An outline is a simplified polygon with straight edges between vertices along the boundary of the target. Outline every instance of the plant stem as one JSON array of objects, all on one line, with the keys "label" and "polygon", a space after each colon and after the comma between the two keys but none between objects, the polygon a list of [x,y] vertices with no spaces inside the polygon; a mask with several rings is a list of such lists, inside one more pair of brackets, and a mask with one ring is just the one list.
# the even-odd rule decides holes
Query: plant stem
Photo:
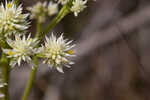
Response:
[{"label": "plant stem", "polygon": [[[38,58],[35,56],[33,59],[34,64],[34,68],[33,66],[32,69],[30,73],[29,80],[28,81],[25,89],[22,97],[21,100],[27,100],[27,96],[28,97],[32,87],[34,81],[34,77],[35,78],[38,66]],[[36,33],[35,36],[39,35],[41,31],[41,25],[42,27],[41,23],[40,23],[37,21]]]},{"label": "plant stem", "polygon": [[29,94],[33,84],[36,73],[38,66],[38,58],[36,57],[33,58],[34,63],[34,67],[32,69],[30,73],[30,76],[26,86],[25,90],[21,99],[22,100],[27,100],[27,98]]},{"label": "plant stem", "polygon": [[0,61],[1,66],[2,70],[2,82],[5,84],[3,88],[4,88],[3,91],[4,96],[4,100],[8,100],[9,98],[8,88],[9,84],[9,70],[10,68],[8,58],[7,60],[6,55],[2,54],[2,57]]},{"label": "plant stem", "polygon": [[[52,21],[44,30],[41,30],[41,25],[38,21],[37,24],[37,31],[35,37],[37,37],[40,41],[45,35],[46,34],[58,23],[69,13],[70,13],[70,9],[68,5],[64,5],[62,9],[61,9],[59,13]],[[21,100],[27,100],[27,98],[29,94],[32,87],[35,76],[38,66],[38,58],[36,57],[34,57],[34,64],[35,64],[33,69],[31,70],[30,77],[27,83],[27,85],[24,92],[22,97]],[[42,32],[44,33],[39,33]]]},{"label": "plant stem", "polygon": [[36,28],[36,32],[35,36],[36,38],[39,34],[40,35],[42,25],[38,20],[37,22],[36,26],[37,24]]},{"label": "plant stem", "polygon": [[64,5],[62,9],[61,9],[59,13],[51,22],[44,30],[41,31],[44,32],[36,36],[36,38],[37,36],[40,41],[50,30],[51,32],[51,30],[55,25],[56,27],[56,24],[60,22],[69,12],[70,14],[70,7],[69,9],[68,5]]}]

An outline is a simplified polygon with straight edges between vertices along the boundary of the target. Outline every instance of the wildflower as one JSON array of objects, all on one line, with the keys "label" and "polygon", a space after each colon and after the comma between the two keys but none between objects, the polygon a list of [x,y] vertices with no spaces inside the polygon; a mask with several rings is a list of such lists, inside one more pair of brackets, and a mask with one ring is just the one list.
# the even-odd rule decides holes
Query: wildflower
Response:
[{"label": "wildflower", "polygon": [[84,0],[76,0],[74,1],[73,2],[73,6],[71,7],[71,11],[74,12],[75,17],[76,15],[77,17],[79,13],[84,10],[87,6],[85,5],[87,2],[87,0],[83,1]]},{"label": "wildflower", "polygon": [[27,61],[29,63],[31,60],[31,56],[35,54],[37,49],[34,47],[36,47],[38,43],[37,39],[33,39],[29,37],[31,36],[29,34],[27,38],[24,36],[23,35],[21,39],[21,36],[16,35],[15,38],[15,40],[7,39],[7,41],[8,45],[13,49],[3,49],[3,52],[9,56],[6,57],[11,58],[12,58],[10,64],[13,68],[17,63],[20,67],[20,65],[22,60],[25,61]]},{"label": "wildflower", "polygon": [[62,5],[66,4],[69,0],[58,0],[58,3],[61,3]]},{"label": "wildflower", "polygon": [[49,2],[48,7],[48,15],[51,16],[58,13],[58,4],[57,3]]},{"label": "wildflower", "polygon": [[12,0],[12,2],[8,2],[7,4],[7,0],[6,1],[5,5],[1,4],[0,7],[0,33],[6,35],[4,36],[15,34],[19,34],[20,32],[24,32],[24,30],[25,30],[29,27],[29,23],[26,20],[28,16],[28,14],[22,14],[22,6],[20,5],[17,7]]},{"label": "wildflower", "polygon": [[45,45],[40,48],[40,51],[39,56],[43,58],[44,58],[46,59],[42,62],[48,64],[49,64],[51,68],[53,67],[57,69],[58,71],[63,73],[62,65],[63,67],[63,65],[70,68],[70,65],[75,63],[73,63],[73,62],[69,60],[69,58],[75,56],[73,53],[73,51],[71,49],[76,45],[71,45],[72,41],[68,41],[68,43],[66,38],[65,41],[62,34],[59,38],[57,38],[52,34],[50,38],[46,37],[46,40]]},{"label": "wildflower", "polygon": [[27,10],[31,11],[31,17],[30,15],[31,19],[36,19],[41,23],[45,22],[46,18],[47,8],[46,7],[47,3],[45,2],[43,3],[39,2],[37,3],[32,7],[27,7]]}]

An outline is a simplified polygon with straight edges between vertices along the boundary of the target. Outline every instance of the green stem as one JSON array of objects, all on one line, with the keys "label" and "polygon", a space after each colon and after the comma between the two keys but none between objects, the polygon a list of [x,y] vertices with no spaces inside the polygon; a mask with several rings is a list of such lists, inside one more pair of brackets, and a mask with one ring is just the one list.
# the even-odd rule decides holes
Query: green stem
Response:
[{"label": "green stem", "polygon": [[62,9],[61,9],[59,13],[51,22],[44,30],[41,31],[44,32],[36,36],[36,38],[37,36],[40,41],[49,31],[51,31],[52,28],[58,23],[69,13],[70,13],[70,7],[69,9],[68,5],[64,5]]},{"label": "green stem", "polygon": [[42,25],[41,24],[38,20],[37,22],[36,26],[37,24],[36,29],[37,27],[35,36],[36,38],[39,34],[40,35]]},{"label": "green stem", "polygon": [[[37,37],[40,41],[45,35],[46,34],[58,23],[68,14],[70,13],[70,10],[69,3],[65,5],[64,5],[62,9],[61,9],[59,13],[51,22],[44,30],[41,30],[41,25],[38,21],[37,24],[37,31],[35,37]],[[27,98],[29,94],[32,87],[35,76],[38,66],[38,58],[36,57],[34,57],[34,65],[35,63],[34,69],[31,70],[30,77],[27,83],[27,85],[24,92],[22,97],[21,100],[27,100]],[[44,33],[39,33],[42,31]],[[69,0],[71,1],[73,0]]]},{"label": "green stem", "polygon": [[[34,81],[34,77],[35,78],[38,66],[38,58],[36,56],[33,58],[34,66],[31,71],[30,73],[29,80],[28,81],[25,89],[22,97],[21,100],[27,100],[27,96],[28,97],[32,87]],[[41,25],[42,27],[41,22],[40,24],[37,20],[37,24],[36,31],[37,29],[35,36],[39,35],[41,31]]]},{"label": "green stem", "polygon": [[28,97],[33,84],[36,73],[38,66],[38,58],[36,57],[33,58],[34,63],[34,67],[32,69],[30,73],[30,76],[26,86],[25,90],[21,99],[22,100],[27,100],[27,96]]},{"label": "green stem", "polygon": [[0,61],[1,66],[2,70],[2,82],[6,84],[5,86],[4,84],[3,94],[5,95],[4,100],[8,100],[9,98],[8,99],[9,95],[8,91],[9,81],[9,70],[10,68],[8,58],[7,60],[6,55],[2,54],[2,57]]}]

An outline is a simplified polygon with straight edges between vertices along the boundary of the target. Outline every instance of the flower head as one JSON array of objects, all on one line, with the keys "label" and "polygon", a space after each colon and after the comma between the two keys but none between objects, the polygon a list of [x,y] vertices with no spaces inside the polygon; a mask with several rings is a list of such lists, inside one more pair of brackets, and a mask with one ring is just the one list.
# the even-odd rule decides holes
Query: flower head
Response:
[{"label": "flower head", "polygon": [[51,68],[52,67],[55,67],[59,72],[63,72],[62,66],[65,65],[66,67],[70,67],[69,65],[73,64],[73,62],[69,60],[69,56],[70,57],[74,56],[73,51],[71,49],[76,45],[71,45],[72,41],[68,41],[68,43],[66,38],[65,41],[62,34],[59,38],[57,38],[52,34],[50,38],[46,37],[46,40],[45,45],[40,48],[40,53],[39,55],[43,58],[45,58],[44,63],[49,64]]},{"label": "flower head", "polygon": [[31,7],[27,7],[27,10],[31,11],[31,17],[30,15],[31,19],[36,19],[41,23],[45,22],[46,18],[47,7],[46,9],[46,7],[47,3],[45,2],[43,3],[39,2],[35,4],[35,5]]},{"label": "flower head", "polygon": [[49,2],[48,7],[48,15],[51,16],[58,13],[58,4],[57,3]]},{"label": "flower head", "polygon": [[29,34],[27,38],[24,36],[23,35],[21,39],[21,36],[16,35],[15,38],[15,40],[7,39],[7,41],[8,45],[13,49],[3,49],[3,52],[9,56],[6,56],[13,59],[11,60],[10,64],[13,68],[18,62],[19,67],[20,65],[22,60],[25,61],[27,61],[29,63],[31,60],[31,56],[35,54],[37,49],[34,47],[36,47],[38,43],[37,39],[33,39],[29,37],[31,36]]},{"label": "flower head", "polygon": [[57,0],[59,4],[60,2],[62,5],[66,4],[69,0]]},{"label": "flower head", "polygon": [[86,6],[87,0],[83,1],[84,0],[76,0],[74,1],[73,2],[73,6],[71,7],[71,11],[75,13],[73,14],[76,16],[78,16],[78,14],[86,8]]},{"label": "flower head", "polygon": [[20,4],[18,7],[13,3],[15,2],[8,2],[7,4],[7,0],[6,1],[5,5],[1,4],[0,7],[0,32],[1,34],[5,34],[5,36],[13,34],[19,34],[20,32],[24,32],[24,30],[25,30],[29,27],[29,23],[26,20],[28,16],[28,14],[22,14],[22,7]]}]

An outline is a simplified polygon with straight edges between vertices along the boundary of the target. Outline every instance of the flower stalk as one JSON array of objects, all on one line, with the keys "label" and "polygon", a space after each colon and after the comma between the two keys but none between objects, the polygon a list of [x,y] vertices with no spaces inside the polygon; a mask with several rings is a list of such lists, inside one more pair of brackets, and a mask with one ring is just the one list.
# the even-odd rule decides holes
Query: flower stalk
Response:
[{"label": "flower stalk", "polygon": [[64,5],[63,7],[58,14],[51,22],[52,23],[48,24],[46,28],[42,30],[42,33],[41,34],[37,34],[36,37],[38,37],[39,40],[41,40],[53,27],[57,25],[56,24],[60,22],[66,15],[70,13],[70,7],[69,9],[68,5]]},{"label": "flower stalk", "polygon": [[36,29],[37,27],[36,31],[36,35],[39,35],[41,31],[42,26],[40,22],[38,21],[37,20]]},{"label": "flower stalk", "polygon": [[2,70],[2,82],[5,84],[3,88],[4,88],[3,91],[4,96],[4,100],[9,100],[8,96],[9,97],[8,89],[9,85],[8,86],[9,82],[9,76],[10,68],[8,58],[7,60],[6,55],[2,54],[2,57],[0,61],[1,66]]},{"label": "flower stalk", "polygon": [[[37,20],[37,29],[36,36],[34,37],[38,37],[39,40],[41,40],[45,35],[46,34],[58,23],[69,13],[70,13],[70,10],[66,4],[61,10],[59,13],[52,21],[46,28],[47,29],[41,30],[41,25]],[[35,65],[31,71],[30,76],[28,81],[24,92],[21,100],[27,100],[27,98],[29,94],[32,87],[35,76],[38,66],[38,58],[36,57],[34,57],[34,63]],[[43,33],[39,34],[42,30]]]},{"label": "flower stalk", "polygon": [[27,100],[28,95],[29,97],[30,91],[31,89],[34,81],[35,75],[36,77],[36,73],[38,66],[38,58],[35,56],[33,59],[34,65],[30,73],[30,76],[26,86],[25,90],[21,99],[22,100]]},{"label": "flower stalk", "polygon": [[[38,58],[35,56],[33,59],[34,65],[31,70],[28,82],[27,81],[26,87],[23,93],[23,95],[21,99],[22,100],[27,100],[27,98],[29,95],[34,81],[38,67]],[[41,24],[38,20],[37,22],[37,26],[36,29],[37,27],[36,35],[39,34],[40,34],[41,28]]]}]

